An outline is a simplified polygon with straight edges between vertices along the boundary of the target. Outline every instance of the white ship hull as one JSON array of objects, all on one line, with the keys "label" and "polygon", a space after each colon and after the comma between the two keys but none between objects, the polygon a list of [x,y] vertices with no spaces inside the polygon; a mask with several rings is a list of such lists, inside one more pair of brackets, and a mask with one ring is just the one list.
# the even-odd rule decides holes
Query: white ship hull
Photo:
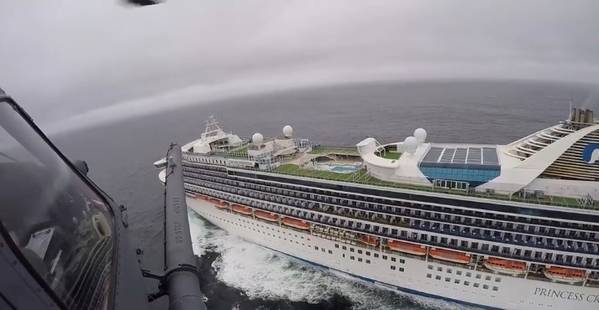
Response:
[{"label": "white ship hull", "polygon": [[280,226],[276,223],[257,220],[216,208],[209,202],[187,197],[187,205],[206,220],[227,231],[249,241],[308,262],[348,274],[386,288],[489,308],[510,309],[599,309],[599,288],[577,286],[476,271],[466,268],[381,252],[376,249],[369,250],[366,256],[366,249],[311,235],[309,232],[304,232]]}]

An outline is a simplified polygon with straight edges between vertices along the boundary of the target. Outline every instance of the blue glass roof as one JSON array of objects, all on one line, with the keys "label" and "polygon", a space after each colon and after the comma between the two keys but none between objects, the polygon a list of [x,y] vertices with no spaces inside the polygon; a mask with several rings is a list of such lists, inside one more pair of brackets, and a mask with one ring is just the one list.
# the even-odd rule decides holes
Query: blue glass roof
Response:
[{"label": "blue glass roof", "polygon": [[472,168],[488,170],[496,170],[500,169],[497,152],[496,148],[491,146],[478,147],[471,147],[467,146],[461,147],[442,147],[432,146],[422,160],[420,164],[421,167],[433,167],[456,168]]}]

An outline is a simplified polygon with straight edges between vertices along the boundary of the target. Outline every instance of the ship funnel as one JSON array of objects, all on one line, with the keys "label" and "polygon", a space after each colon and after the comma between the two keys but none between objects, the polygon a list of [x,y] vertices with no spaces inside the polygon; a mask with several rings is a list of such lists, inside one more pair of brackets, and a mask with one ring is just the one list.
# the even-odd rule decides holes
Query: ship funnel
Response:
[{"label": "ship funnel", "polygon": [[569,121],[574,123],[585,124],[593,124],[594,120],[593,110],[588,109],[572,108],[571,111]]}]

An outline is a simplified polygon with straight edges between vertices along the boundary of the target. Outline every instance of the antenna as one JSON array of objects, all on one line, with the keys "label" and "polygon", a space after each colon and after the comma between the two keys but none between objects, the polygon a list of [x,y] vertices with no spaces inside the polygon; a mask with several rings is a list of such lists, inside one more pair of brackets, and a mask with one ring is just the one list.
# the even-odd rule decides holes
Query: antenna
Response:
[{"label": "antenna", "polygon": [[569,100],[569,112],[568,112],[569,114],[567,120],[572,120],[572,100]]},{"label": "antenna", "polygon": [[214,115],[210,115],[209,119],[206,122],[206,126],[205,133],[221,130],[217,121]]}]

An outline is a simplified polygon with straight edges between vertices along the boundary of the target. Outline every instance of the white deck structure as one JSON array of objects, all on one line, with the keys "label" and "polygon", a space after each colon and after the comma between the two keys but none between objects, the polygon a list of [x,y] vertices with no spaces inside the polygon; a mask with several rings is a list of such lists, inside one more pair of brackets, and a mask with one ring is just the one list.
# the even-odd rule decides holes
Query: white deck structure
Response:
[{"label": "white deck structure", "polygon": [[[599,134],[599,123],[592,118],[592,112],[584,109],[581,117],[580,110],[574,109],[570,119],[559,124],[537,132],[507,145],[439,144],[425,142],[426,134],[423,129],[417,129],[414,135],[419,137],[409,137],[403,142],[392,143],[383,145],[373,138],[367,138],[355,145],[370,175],[382,180],[422,185],[429,185],[436,179],[448,180],[467,183],[478,191],[489,191],[509,195],[522,191],[536,194],[579,198],[589,196],[596,200],[599,199]],[[400,159],[386,159],[379,154],[391,146],[402,152]]]}]

